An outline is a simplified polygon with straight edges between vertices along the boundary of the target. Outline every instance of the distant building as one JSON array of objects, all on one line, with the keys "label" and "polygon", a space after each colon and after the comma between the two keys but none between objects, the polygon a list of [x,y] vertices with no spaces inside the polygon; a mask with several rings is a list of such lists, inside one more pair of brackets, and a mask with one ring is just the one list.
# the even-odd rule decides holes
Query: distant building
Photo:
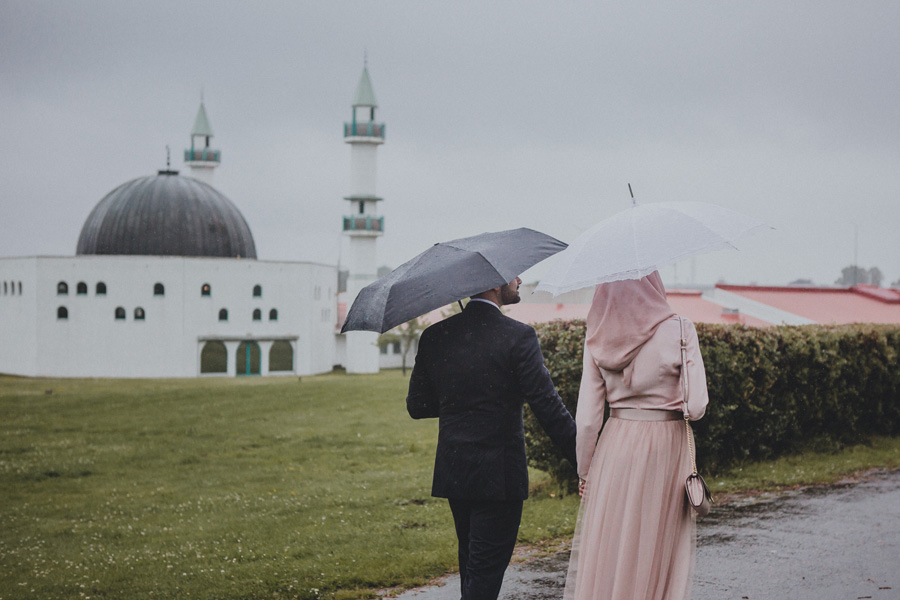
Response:
[{"label": "distant building", "polygon": [[257,261],[254,239],[238,207],[209,184],[220,161],[220,153],[209,146],[213,134],[202,102],[185,156],[192,178],[169,169],[124,183],[101,200],[84,221],[74,257],[0,258],[0,372],[31,376],[80,377],[192,377],[202,375],[306,374],[327,371],[333,367],[336,282],[335,266],[298,262]]},{"label": "distant building", "polygon": [[[84,222],[74,257],[0,257],[0,373],[58,377],[177,377],[321,373],[343,363],[353,372],[375,372],[384,359],[375,342],[377,334],[363,333],[348,341],[338,334],[338,266],[303,262],[257,260],[254,238],[240,210],[212,185],[214,173],[221,161],[221,152],[212,146],[213,132],[202,101],[183,157],[190,177],[169,168],[122,184],[101,199]],[[350,214],[343,219],[343,230],[350,238],[348,286],[353,294],[376,277],[375,239],[383,233],[383,219],[377,212],[375,148],[384,141],[384,124],[375,122],[375,101],[368,72],[365,67],[354,98],[352,121],[345,125],[344,140],[351,145]]]},{"label": "distant building", "polygon": [[900,290],[865,284],[848,287],[785,287],[721,285],[717,286],[710,297],[713,301],[736,308],[742,313],[776,324],[798,325],[803,324],[900,323]]},{"label": "distant building", "polygon": [[[579,289],[555,297],[545,292],[532,293],[534,284],[520,286],[522,302],[504,308],[507,315],[520,321],[533,324],[556,320],[585,319],[589,310],[594,291],[593,287]],[[765,326],[771,324],[743,313],[735,307],[719,304],[711,299],[707,290],[681,289],[674,288],[666,291],[669,303],[676,312],[696,322],[731,324],[737,323],[753,326]]]},{"label": "distant building", "polygon": [[[727,324],[734,323],[757,327],[776,325],[873,323],[900,323],[900,290],[864,284],[850,287],[778,286],[732,285],[718,284],[712,288],[701,290],[669,289],[667,293],[669,303],[676,312],[696,322]],[[594,288],[587,288],[554,298],[546,293],[530,294],[530,286],[523,286],[523,302],[505,308],[509,316],[528,323],[539,323],[559,319],[586,318]]]}]

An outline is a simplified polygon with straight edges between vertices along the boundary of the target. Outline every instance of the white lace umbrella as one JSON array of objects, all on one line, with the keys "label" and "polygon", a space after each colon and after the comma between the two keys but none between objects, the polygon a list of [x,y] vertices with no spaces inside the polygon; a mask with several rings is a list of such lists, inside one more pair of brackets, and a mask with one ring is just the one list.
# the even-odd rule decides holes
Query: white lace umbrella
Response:
[{"label": "white lace umbrella", "polygon": [[580,235],[563,251],[555,257],[549,272],[535,289],[552,292],[554,296],[573,290],[613,281],[641,278],[663,267],[696,255],[727,248],[736,248],[737,241],[749,234],[768,228],[764,223],[731,210],[707,203],[697,202],[663,202],[636,205],[598,223]]}]

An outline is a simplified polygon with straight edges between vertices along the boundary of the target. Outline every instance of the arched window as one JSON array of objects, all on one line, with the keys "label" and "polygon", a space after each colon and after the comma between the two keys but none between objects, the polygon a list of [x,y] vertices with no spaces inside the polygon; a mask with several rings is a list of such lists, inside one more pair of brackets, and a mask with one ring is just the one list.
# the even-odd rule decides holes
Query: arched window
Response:
[{"label": "arched window", "polygon": [[79,295],[86,295],[88,292],[88,287],[86,283],[84,282],[78,282],[76,286],[76,294]]},{"label": "arched window", "polygon": [[211,296],[211,287],[209,283],[204,283],[201,287],[201,296]]},{"label": "arched window", "polygon": [[60,281],[57,285],[57,294],[60,295],[67,295],[68,293],[68,286],[66,282]]},{"label": "arched window", "polygon": [[261,310],[259,309],[254,309],[252,315],[253,322],[254,321],[260,321],[261,319]]},{"label": "arched window", "polygon": [[293,371],[293,349],[289,341],[275,341],[271,347],[269,357],[269,371]]},{"label": "arched window", "polygon": [[165,294],[165,289],[163,284],[158,282],[154,284],[154,286],[153,290],[154,296],[164,296]]},{"label": "arched window", "polygon": [[277,309],[273,308],[269,311],[269,320],[272,321],[277,321],[278,319],[278,313]]},{"label": "arched window", "polygon": [[227,350],[223,342],[217,341],[209,341],[205,343],[201,352],[201,358],[200,373],[227,373]]},{"label": "arched window", "polygon": [[134,311],[134,320],[138,320],[142,321],[145,320],[145,312],[143,308],[141,307],[136,307]]},{"label": "arched window", "polygon": [[18,283],[18,294],[21,295],[22,295],[22,283],[20,280]]},{"label": "arched window", "polygon": [[3,284],[3,294],[6,295],[7,295],[8,291],[7,290],[7,282],[4,281]]},{"label": "arched window", "polygon": [[253,288],[253,297],[261,297],[262,295],[262,289],[261,285],[256,284]]},{"label": "arched window", "polygon": [[115,319],[118,320],[122,320],[126,319],[126,312],[124,308],[120,306],[115,309]]},{"label": "arched window", "polygon": [[96,285],[96,295],[106,295],[107,291],[106,283],[102,282],[98,282]]},{"label": "arched window", "polygon": [[57,319],[60,320],[67,320],[68,318],[68,312],[66,307],[62,306],[60,306],[57,310]]},{"label": "arched window", "polygon": [[227,321],[228,319],[228,310],[224,308],[221,308],[218,314],[218,317],[219,321]]}]

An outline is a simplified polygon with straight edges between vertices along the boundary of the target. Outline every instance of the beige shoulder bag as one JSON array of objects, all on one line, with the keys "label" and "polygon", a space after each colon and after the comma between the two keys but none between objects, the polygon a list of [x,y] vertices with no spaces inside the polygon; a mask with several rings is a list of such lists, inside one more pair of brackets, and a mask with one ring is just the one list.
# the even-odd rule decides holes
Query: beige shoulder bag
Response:
[{"label": "beige shoulder bag", "polygon": [[687,368],[686,352],[687,350],[683,319],[679,316],[681,332],[681,353],[682,367],[680,376],[682,384],[683,396],[683,415],[686,431],[687,443],[691,461],[692,472],[688,476],[685,482],[685,488],[687,500],[691,507],[701,516],[706,516],[710,511],[710,506],[713,500],[709,489],[703,478],[698,473],[696,465],[694,439],[693,432],[691,427],[687,401],[688,397]]}]

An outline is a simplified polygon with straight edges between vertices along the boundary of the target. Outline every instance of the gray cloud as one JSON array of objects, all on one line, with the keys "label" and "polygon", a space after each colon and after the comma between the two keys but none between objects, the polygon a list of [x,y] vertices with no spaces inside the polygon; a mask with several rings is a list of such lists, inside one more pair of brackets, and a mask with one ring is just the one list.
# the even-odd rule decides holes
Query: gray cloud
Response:
[{"label": "gray cloud", "polygon": [[435,241],[524,224],[569,241],[592,222],[628,206],[628,181],[642,202],[691,199],[714,202],[757,216],[778,228],[740,253],[719,253],[678,267],[677,280],[686,281],[693,269],[698,280],[781,284],[802,276],[830,284],[853,259],[854,232],[859,231],[859,264],[879,267],[890,281],[900,278],[900,239],[893,229],[900,213],[896,108],[899,5],[894,3],[794,2],[606,6],[582,2],[450,3],[382,2],[271,3],[97,2],[59,3],[15,0],[0,4],[0,174],[0,255],[72,254],[82,221],[100,198],[120,183],[164,167],[167,144],[178,167],[203,87],[217,147],[224,153],[216,185],[242,209],[255,234],[260,258],[336,262],[340,251],[339,225],[348,183],[349,155],[340,134],[366,51],[382,118],[387,124],[387,142],[379,151],[379,184],[388,233],[380,242],[380,262],[396,265]]}]

